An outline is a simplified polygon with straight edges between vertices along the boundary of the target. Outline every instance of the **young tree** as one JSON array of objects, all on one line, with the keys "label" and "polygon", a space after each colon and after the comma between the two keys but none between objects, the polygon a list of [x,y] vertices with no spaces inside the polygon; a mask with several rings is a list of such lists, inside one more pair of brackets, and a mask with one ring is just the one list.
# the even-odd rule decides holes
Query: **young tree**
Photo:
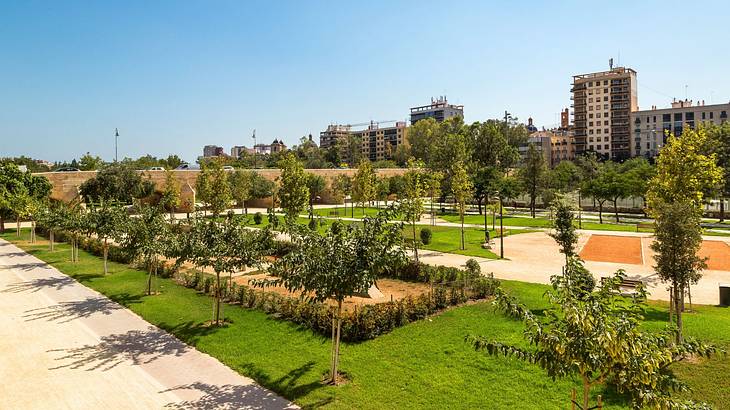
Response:
[{"label": "young tree", "polygon": [[363,212],[363,217],[365,214],[365,204],[372,201],[376,198],[377,181],[377,177],[369,160],[365,159],[362,159],[359,164],[357,172],[353,178],[352,187],[352,196],[354,201],[362,206]]},{"label": "young tree", "polygon": [[136,216],[129,219],[124,231],[125,233],[121,238],[121,246],[128,252],[135,257],[141,257],[148,269],[148,276],[146,292],[147,295],[152,295],[152,283],[153,273],[156,277],[158,266],[158,256],[164,252],[164,238],[168,233],[169,227],[164,218],[162,208],[151,206],[140,206]]},{"label": "young tree", "polygon": [[313,219],[313,206],[314,202],[324,191],[326,187],[326,183],[325,179],[321,176],[311,173],[307,173],[307,186],[309,193],[309,215],[310,219]]},{"label": "young tree", "polygon": [[411,225],[412,231],[413,249],[415,262],[419,263],[418,252],[418,241],[416,235],[416,224],[419,222],[424,211],[423,197],[425,196],[428,185],[427,176],[423,171],[422,164],[417,162],[412,157],[408,162],[408,170],[404,175],[405,185],[403,194],[399,199],[399,208],[405,220]]},{"label": "young tree", "polygon": [[543,187],[543,180],[547,170],[546,163],[543,154],[535,148],[534,144],[530,144],[527,152],[524,166],[520,170],[520,176],[527,191],[530,197],[530,206],[531,216],[535,219],[535,210],[536,198],[542,189]]},{"label": "young tree", "polygon": [[79,169],[82,171],[92,171],[100,169],[104,164],[103,160],[98,156],[93,156],[88,152],[82,156],[79,161]]},{"label": "young tree", "polygon": [[660,332],[642,330],[643,313],[646,307],[644,288],[640,286],[635,297],[625,298],[620,295],[620,287],[626,273],[620,271],[603,281],[595,292],[592,277],[579,260],[572,257],[565,275],[556,275],[551,278],[553,288],[545,293],[550,306],[541,319],[502,290],[498,289],[495,303],[509,315],[522,319],[526,328],[524,334],[532,349],[507,345],[481,337],[468,336],[467,340],[475,349],[496,356],[514,357],[542,367],[552,379],[577,375],[583,386],[582,402],[572,402],[583,410],[590,409],[590,391],[594,385],[612,384],[619,392],[629,394],[635,408],[693,408],[694,404],[672,397],[672,391],[683,391],[688,389],[667,367],[691,355],[710,356],[717,348],[695,341],[673,344],[671,329]]},{"label": "young tree", "polygon": [[179,207],[181,203],[181,187],[173,171],[167,170],[165,173],[165,186],[160,201],[163,208],[168,210],[170,214],[170,221],[174,221],[174,215],[175,209]]},{"label": "young tree", "polygon": [[679,139],[670,135],[657,161],[656,175],[649,184],[647,199],[649,213],[655,220],[655,240],[651,247],[655,250],[656,272],[664,280],[671,283],[671,292],[673,296],[673,310],[676,315],[677,333],[677,342],[681,343],[683,336],[683,327],[682,312],[685,292],[692,282],[697,282],[705,262],[696,255],[701,243],[701,226],[702,206],[705,193],[715,188],[722,179],[722,171],[716,164],[714,154],[707,155],[702,151],[707,142],[707,134],[703,128],[695,130],[687,129]]},{"label": "young tree", "polygon": [[473,191],[473,187],[470,179],[467,173],[466,168],[462,162],[456,162],[453,167],[451,185],[452,194],[457,204],[461,222],[461,249],[465,250],[464,225],[464,217],[466,209],[466,203],[471,198]]},{"label": "young tree", "polygon": [[575,207],[574,203],[567,197],[563,195],[558,195],[553,201],[551,205],[553,209],[555,216],[553,223],[554,231],[548,234],[556,241],[560,248],[560,252],[564,254],[566,259],[566,269],[570,259],[576,256],[576,252],[578,237],[574,224],[573,225]]},{"label": "young tree", "polygon": [[224,169],[221,161],[212,161],[209,165],[210,176],[209,174],[209,206],[213,215],[217,216],[223,213],[230,205],[232,200],[230,186],[228,179],[228,172]]},{"label": "young tree", "polygon": [[230,175],[229,180],[231,187],[230,187],[232,196],[241,208],[241,213],[247,215],[247,210],[246,201],[252,198],[254,190],[253,188],[255,171],[249,171],[238,169]]},{"label": "young tree", "polygon": [[297,217],[302,213],[307,206],[309,198],[309,191],[307,185],[308,179],[301,162],[296,159],[293,154],[289,153],[279,162],[279,166],[281,173],[279,179],[280,187],[278,195],[282,207],[286,215],[287,224],[291,225],[296,222]]},{"label": "young tree", "polygon": [[71,238],[71,262],[78,262],[78,244],[81,236],[85,228],[85,215],[79,203],[74,202],[60,208],[59,209],[59,218],[61,221],[60,228],[67,232]]},{"label": "young tree", "polygon": [[591,178],[585,179],[581,188],[581,192],[594,198],[595,202],[597,202],[599,206],[599,223],[602,224],[602,219],[603,209],[605,202],[611,199],[613,195],[613,191],[611,189],[612,178],[608,170],[610,166],[606,166],[602,164],[598,168],[597,173]]},{"label": "young tree", "polygon": [[229,273],[229,286],[232,279],[233,273],[252,266],[260,266],[264,255],[269,251],[268,247],[271,243],[273,238],[269,229],[255,230],[250,230],[238,224],[229,222],[222,224],[215,221],[197,218],[190,227],[179,235],[176,242],[180,242],[175,253],[178,265],[186,261],[192,261],[196,266],[212,268],[216,276],[216,282],[214,291],[215,305],[213,321],[216,325],[220,325],[223,320],[221,316],[221,305],[222,295],[221,274]]},{"label": "young tree", "polygon": [[49,206],[44,206],[40,211],[37,218],[40,226],[44,227],[48,230],[49,238],[49,250],[53,253],[55,244],[55,233],[64,227],[64,205],[56,203]]},{"label": "young tree", "polygon": [[395,213],[393,209],[382,210],[376,217],[365,217],[362,224],[346,225],[320,233],[302,228],[292,230],[293,251],[273,263],[269,271],[278,279],[256,283],[258,286],[281,285],[291,291],[300,291],[303,297],[315,302],[334,301],[337,305],[333,320],[332,364],[330,373],[331,383],[337,384],[342,314],[342,305],[345,299],[359,293],[366,293],[385,269],[402,264],[404,257],[402,249],[402,223],[388,223]]},{"label": "young tree", "polygon": [[435,226],[435,215],[434,204],[436,195],[440,195],[441,182],[443,178],[443,174],[437,171],[430,171],[427,175],[427,188],[430,199],[431,226]]},{"label": "young tree", "polygon": [[[351,195],[352,182],[351,178],[346,175],[342,174],[338,174],[332,182],[330,188],[333,198],[336,202],[343,201],[345,206],[345,217],[347,214],[347,205],[346,198]],[[338,215],[339,217],[339,211],[337,211]]]},{"label": "young tree", "polygon": [[89,204],[89,210],[85,219],[85,227],[88,234],[96,235],[98,239],[102,241],[103,247],[104,276],[108,274],[108,260],[109,240],[119,240],[122,235],[124,227],[126,226],[127,216],[126,210],[117,204],[111,203],[107,201],[102,201],[97,204]]}]

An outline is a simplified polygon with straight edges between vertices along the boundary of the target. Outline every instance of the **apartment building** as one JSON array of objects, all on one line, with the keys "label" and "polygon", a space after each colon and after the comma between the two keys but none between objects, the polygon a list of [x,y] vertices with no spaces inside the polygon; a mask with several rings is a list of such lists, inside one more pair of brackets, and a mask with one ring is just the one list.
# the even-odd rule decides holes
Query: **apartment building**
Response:
[{"label": "apartment building", "polygon": [[547,164],[551,164],[551,133],[548,131],[537,131],[530,134],[526,142],[518,147],[518,150],[523,163],[526,159],[530,144],[533,145],[537,151],[541,153]]},{"label": "apartment building", "polygon": [[327,127],[325,131],[320,132],[320,148],[327,149],[333,146],[337,146],[337,143],[342,140],[346,140],[349,135],[351,135],[352,130],[350,125],[332,124]]},{"label": "apartment building", "polygon": [[212,157],[223,156],[224,154],[224,150],[222,147],[214,145],[206,145],[203,149],[203,157]]},{"label": "apartment building", "polygon": [[674,100],[670,108],[658,109],[655,105],[649,110],[636,111],[631,113],[632,135],[632,156],[656,157],[660,149],[666,142],[667,134],[681,135],[685,127],[693,128],[702,123],[722,124],[727,121],[730,110],[730,103],[705,105],[705,101],[700,101],[695,104],[692,100]]},{"label": "apartment building", "polygon": [[638,109],[637,84],[636,71],[630,68],[622,67],[612,68],[608,71],[583,74],[573,76],[572,92],[573,108],[573,124],[575,143],[575,155],[593,151],[606,158],[621,160],[631,157],[631,133],[630,114]]},{"label": "apartment building", "polygon": [[550,140],[551,148],[550,163],[551,167],[555,167],[562,161],[571,160],[575,159],[575,151],[574,138],[571,131],[564,129],[550,130]]},{"label": "apartment building", "polygon": [[457,105],[449,104],[447,99],[445,96],[441,96],[437,99],[431,98],[431,103],[427,105],[410,108],[410,117],[411,125],[415,124],[418,121],[427,118],[433,118],[438,122],[442,122],[447,119],[453,117],[458,116],[463,118],[463,105]]},{"label": "apartment building", "polygon": [[394,153],[399,145],[407,144],[407,127],[405,121],[396,122],[394,126],[381,128],[378,123],[372,122],[368,128],[362,131],[355,132],[356,136],[360,137],[362,144],[361,152],[363,156],[371,161],[387,160],[392,159]]}]

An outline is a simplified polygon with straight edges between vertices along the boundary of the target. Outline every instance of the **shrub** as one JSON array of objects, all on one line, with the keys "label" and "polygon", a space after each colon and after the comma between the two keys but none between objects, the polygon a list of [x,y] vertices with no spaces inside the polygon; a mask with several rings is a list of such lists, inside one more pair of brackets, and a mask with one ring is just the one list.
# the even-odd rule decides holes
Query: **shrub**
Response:
[{"label": "shrub", "polygon": [[344,224],[339,220],[334,220],[336,221],[333,221],[330,228],[334,234],[339,234],[342,230],[344,228]]},{"label": "shrub", "polygon": [[420,231],[420,239],[423,244],[426,245],[430,244],[432,239],[432,231],[428,228],[422,228]]},{"label": "shrub", "polygon": [[253,217],[253,220],[256,225],[260,225],[262,223],[263,219],[261,212],[256,212]]},{"label": "shrub", "polygon": [[474,259],[469,259],[466,263],[465,267],[467,272],[471,278],[475,278],[480,276],[481,272],[481,268],[478,262]]},{"label": "shrub", "polygon": [[317,220],[313,218],[309,220],[308,226],[310,230],[315,231],[317,230]]}]

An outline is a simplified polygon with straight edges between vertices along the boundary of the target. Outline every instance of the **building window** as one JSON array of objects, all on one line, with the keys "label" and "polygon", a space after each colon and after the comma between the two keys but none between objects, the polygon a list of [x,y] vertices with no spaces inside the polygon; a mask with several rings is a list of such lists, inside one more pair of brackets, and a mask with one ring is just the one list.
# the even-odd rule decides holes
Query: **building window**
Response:
[{"label": "building window", "polygon": [[674,121],[677,122],[681,122],[682,120],[682,113],[675,113],[674,116]]},{"label": "building window", "polygon": [[601,134],[601,129],[597,129],[596,132],[597,134]]},{"label": "building window", "polygon": [[605,122],[604,120],[604,126],[608,126],[609,124],[610,123],[606,120]]},{"label": "building window", "polygon": [[604,93],[608,93],[608,88],[604,88]]},{"label": "building window", "polygon": [[663,122],[671,122],[671,114],[663,114]]},{"label": "building window", "polygon": [[604,80],[603,85],[605,85],[603,86],[608,85],[608,80]]},{"label": "building window", "polygon": [[707,113],[703,112],[701,114],[701,119],[704,120],[706,119],[706,114]]},{"label": "building window", "polygon": [[607,144],[605,144],[604,147],[604,149],[608,150],[609,149],[609,145]]},{"label": "building window", "polygon": [[[609,129],[604,129],[604,133],[608,134],[609,133]],[[608,125],[607,123],[606,125]]]},{"label": "building window", "polygon": [[714,118],[714,112],[710,112],[709,114],[709,118],[712,119]]}]

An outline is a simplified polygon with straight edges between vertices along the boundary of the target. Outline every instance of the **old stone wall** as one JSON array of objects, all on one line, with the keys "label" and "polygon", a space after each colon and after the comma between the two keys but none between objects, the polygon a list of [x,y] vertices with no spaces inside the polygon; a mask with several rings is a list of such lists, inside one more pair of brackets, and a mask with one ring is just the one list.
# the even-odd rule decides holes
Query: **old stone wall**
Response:
[{"label": "old stone wall", "polygon": [[[51,172],[35,174],[45,176],[51,182],[52,186],[51,198],[62,201],[70,202],[78,198],[78,191],[82,183],[96,175],[96,171],[80,171],[76,172]],[[191,207],[195,200],[195,185],[199,170],[172,170],[181,186],[181,198],[184,208]],[[328,187],[338,175],[345,175],[353,177],[357,171],[356,169],[309,169],[305,171],[324,177]],[[165,171],[139,171],[146,178],[150,178],[155,184],[156,190],[163,191],[165,184]],[[400,168],[385,168],[376,170],[377,175],[381,177],[388,177],[396,175],[401,175],[407,170]],[[268,180],[274,181],[282,172],[278,169],[254,169]],[[271,206],[270,198],[257,201],[252,201],[251,206]],[[333,203],[326,195],[322,195],[322,203]]]}]

